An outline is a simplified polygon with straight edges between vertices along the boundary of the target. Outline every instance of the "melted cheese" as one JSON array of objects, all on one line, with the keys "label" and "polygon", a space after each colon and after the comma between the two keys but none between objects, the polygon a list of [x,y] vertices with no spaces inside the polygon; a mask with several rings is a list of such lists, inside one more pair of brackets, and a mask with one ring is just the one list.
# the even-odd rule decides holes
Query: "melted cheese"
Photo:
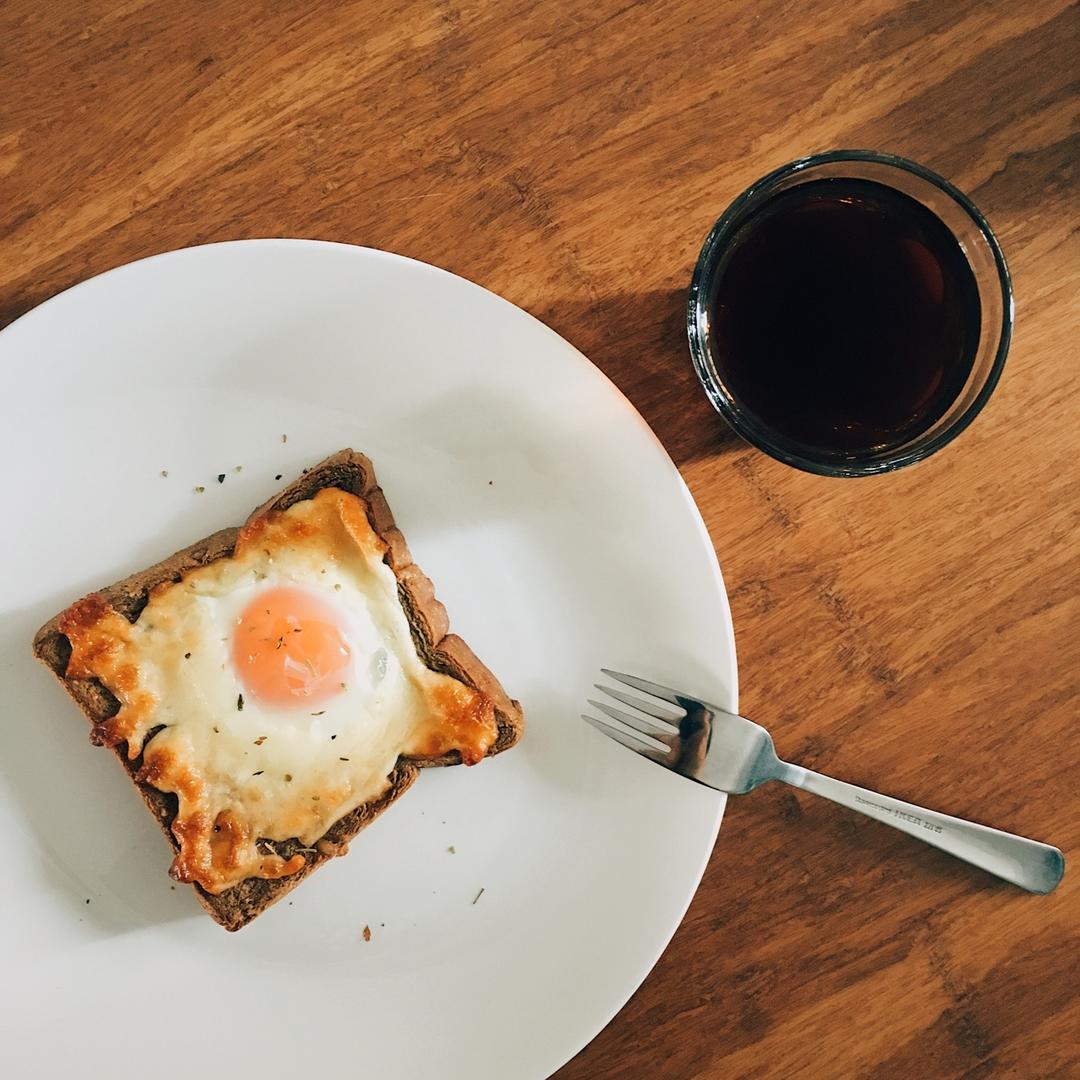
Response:
[{"label": "melted cheese", "polygon": [[[98,596],[88,597],[65,612],[59,627],[73,644],[68,677],[97,677],[121,702],[117,714],[97,727],[97,740],[112,746],[126,743],[129,759],[142,758],[139,779],[178,797],[179,808],[171,828],[180,846],[172,874],[216,894],[250,876],[273,878],[297,872],[306,862],[303,852],[284,860],[259,841],[297,840],[311,849],[336,821],[384,792],[400,755],[434,755],[457,749],[468,764],[482,759],[498,733],[491,701],[455,678],[430,670],[418,654],[393,572],[384,561],[386,546],[372,530],[360,499],[336,489],[323,489],[313,499],[245,525],[233,555],[188,573],[182,581],[157,587],[135,623],[130,623]],[[240,613],[263,590],[286,584],[332,600],[351,654],[349,671],[333,699],[313,707],[300,698],[290,707],[268,706],[245,694],[242,674],[232,667],[231,644]]]}]

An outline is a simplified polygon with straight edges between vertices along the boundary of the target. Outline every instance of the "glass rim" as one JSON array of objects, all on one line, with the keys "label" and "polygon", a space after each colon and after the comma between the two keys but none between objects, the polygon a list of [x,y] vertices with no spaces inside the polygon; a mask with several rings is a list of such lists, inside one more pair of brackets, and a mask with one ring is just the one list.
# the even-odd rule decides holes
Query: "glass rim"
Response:
[{"label": "glass rim", "polygon": [[[983,214],[967,195],[948,180],[917,162],[886,152],[855,149],[839,149],[801,157],[775,169],[755,181],[733,200],[710,230],[702,246],[692,275],[687,308],[687,330],[694,369],[712,404],[737,433],[749,443],[782,462],[805,471],[826,476],[853,477],[881,474],[924,460],[960,435],[983,409],[999,381],[1010,346],[1014,320],[1014,304],[1011,278],[1000,244]],[[716,266],[718,252],[743,219],[748,208],[775,189],[780,182],[815,167],[837,163],[874,164],[894,168],[922,179],[952,199],[969,217],[987,245],[992,256],[1003,301],[998,341],[994,357],[982,386],[967,407],[945,427],[923,443],[863,461],[810,457],[786,444],[784,438],[747,414],[727,391],[711,364],[707,333],[702,328],[708,282]]]}]

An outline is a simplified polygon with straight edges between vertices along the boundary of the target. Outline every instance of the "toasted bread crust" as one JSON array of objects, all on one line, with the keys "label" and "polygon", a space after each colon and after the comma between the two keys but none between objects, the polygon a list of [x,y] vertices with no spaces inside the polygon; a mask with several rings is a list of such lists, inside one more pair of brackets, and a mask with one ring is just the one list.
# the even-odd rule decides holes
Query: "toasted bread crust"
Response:
[{"label": "toasted bread crust", "polygon": [[[450,634],[446,610],[436,597],[432,583],[414,563],[367,457],[347,448],[323,460],[253,512],[248,521],[272,511],[282,511],[330,486],[356,494],[365,504],[370,525],[388,547],[385,559],[397,578],[400,599],[408,617],[418,651],[428,667],[446,673],[481,692],[494,703],[499,732],[488,756],[509,748],[522,736],[523,716],[520,704],[509,698],[499,682],[458,636]],[[298,873],[278,879],[249,878],[215,896],[194,885],[199,902],[216,921],[229,930],[238,930],[287,893],[322,863],[346,850],[347,843],[412,785],[420,768],[460,764],[460,755],[455,751],[436,757],[400,757],[390,777],[389,787],[377,798],[359,807],[333,825],[312,851],[305,849],[306,864]],[[147,602],[151,589],[162,583],[179,581],[185,573],[231,555],[240,529],[232,528],[214,533],[142,571],[98,591],[117,612],[134,622]],[[93,726],[117,712],[118,700],[95,679],[66,678],[71,645],[58,628],[59,614],[39,629],[33,640],[34,655],[49,668]],[[176,811],[176,798],[136,779],[143,758],[128,761],[125,743],[112,748],[175,851],[180,849],[170,827]],[[274,845],[286,859],[303,846],[296,839]]]}]

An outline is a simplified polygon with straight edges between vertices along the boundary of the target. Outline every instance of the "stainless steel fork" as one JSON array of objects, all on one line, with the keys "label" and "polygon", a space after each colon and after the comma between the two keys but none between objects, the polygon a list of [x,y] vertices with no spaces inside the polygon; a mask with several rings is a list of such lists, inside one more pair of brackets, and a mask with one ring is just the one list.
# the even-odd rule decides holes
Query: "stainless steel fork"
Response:
[{"label": "stainless steel fork", "polygon": [[648,697],[597,684],[596,688],[635,713],[590,698],[588,703],[626,728],[616,726],[587,715],[581,717],[609,737],[662,766],[708,786],[732,794],[743,794],[770,780],[779,780],[823,797],[889,825],[1032,892],[1046,895],[1056,887],[1065,872],[1062,852],[1055,847],[930,810],[825,776],[777,758],[770,734],[759,725],[685,693],[634,676],[603,669],[604,675]]}]

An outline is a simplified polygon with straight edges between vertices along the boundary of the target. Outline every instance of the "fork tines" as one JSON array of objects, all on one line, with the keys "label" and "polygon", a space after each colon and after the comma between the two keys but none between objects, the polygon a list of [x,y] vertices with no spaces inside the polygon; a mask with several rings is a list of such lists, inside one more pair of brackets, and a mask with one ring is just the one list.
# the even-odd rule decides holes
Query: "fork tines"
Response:
[{"label": "fork tines", "polygon": [[[678,724],[686,711],[668,708],[636,695],[597,683],[594,688],[638,712],[632,713],[591,698],[589,704],[625,728],[614,725],[582,713],[582,718],[609,737],[636,752],[657,762],[666,763],[678,742]],[[679,700],[674,691],[645,680],[602,668],[604,674],[641,692],[679,706]]]}]

